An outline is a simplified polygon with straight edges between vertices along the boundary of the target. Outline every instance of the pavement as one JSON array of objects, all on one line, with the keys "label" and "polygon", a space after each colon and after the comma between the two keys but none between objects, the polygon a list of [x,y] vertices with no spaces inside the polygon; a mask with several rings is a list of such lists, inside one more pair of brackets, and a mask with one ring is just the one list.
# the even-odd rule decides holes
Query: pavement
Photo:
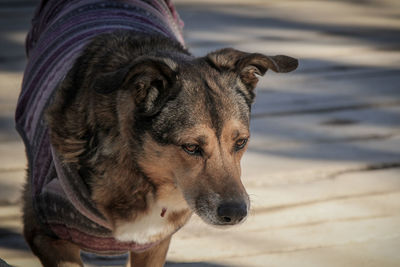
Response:
[{"label": "pavement", "polygon": [[[260,82],[253,111],[251,144],[242,162],[243,180],[252,201],[252,214],[244,224],[223,230],[206,225],[194,216],[189,224],[174,236],[168,255],[167,267],[290,266],[375,266],[400,267],[400,2],[395,0],[312,1],[298,0],[248,0],[179,0],[175,3],[185,24],[185,38],[192,53],[199,56],[219,48],[228,47],[271,55],[284,54],[299,58],[300,65],[297,71],[289,74],[277,74],[268,72]],[[14,128],[13,115],[20,87],[25,61],[23,41],[37,0],[0,0],[0,258],[14,266],[40,266],[21,236],[20,190],[23,183],[26,164],[23,145]],[[84,254],[86,266],[123,266],[124,257],[111,259]]]}]

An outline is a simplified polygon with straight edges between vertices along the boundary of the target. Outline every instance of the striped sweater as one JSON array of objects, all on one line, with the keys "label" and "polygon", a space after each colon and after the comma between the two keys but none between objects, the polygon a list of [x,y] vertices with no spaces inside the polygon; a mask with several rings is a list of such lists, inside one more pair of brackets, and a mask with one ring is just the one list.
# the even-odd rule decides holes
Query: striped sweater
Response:
[{"label": "striped sweater", "polygon": [[181,32],[182,24],[170,0],[116,0],[112,1],[90,0],[42,0],[32,21],[32,27],[27,37],[26,44],[26,51],[28,59],[16,112],[16,126],[25,143],[29,164],[30,173],[28,178],[32,186],[32,202],[41,222],[52,236],[73,242],[85,250],[102,254],[119,254],[128,251],[139,251],[147,248],[153,244],[138,244],[131,242],[119,242],[112,237],[111,226],[101,213],[96,209],[95,205],[90,199],[89,189],[79,176],[78,172],[71,167],[60,162],[50,143],[49,132],[43,117],[44,111],[48,105],[56,87],[63,79],[84,46],[96,35],[122,29],[126,29],[138,32],[165,36],[176,40],[184,45]]}]

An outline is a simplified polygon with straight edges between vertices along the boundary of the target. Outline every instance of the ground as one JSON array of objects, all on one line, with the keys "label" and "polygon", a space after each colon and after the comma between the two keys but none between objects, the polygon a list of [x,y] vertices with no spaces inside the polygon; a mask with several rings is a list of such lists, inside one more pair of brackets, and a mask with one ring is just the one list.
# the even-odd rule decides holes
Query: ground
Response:
[{"label": "ground", "polygon": [[[296,72],[289,74],[277,74],[268,72],[259,84],[256,101],[253,111],[251,144],[242,164],[244,182],[252,201],[252,214],[243,225],[223,230],[207,226],[196,217],[183,229],[174,236],[168,256],[168,267],[287,266],[400,266],[400,137],[400,2],[395,0],[314,1],[276,0],[241,1],[237,0],[180,0],[175,2],[185,24],[185,38],[190,49],[196,55],[201,55],[219,48],[228,47],[271,55],[284,54],[299,58],[300,66]],[[23,145],[14,128],[13,115],[20,87],[25,61],[23,41],[37,0],[0,0],[0,258],[15,266],[41,266],[29,250],[21,235],[20,190],[23,183],[26,163]],[[122,265],[124,258],[110,259],[84,255],[87,265],[115,266]]]}]

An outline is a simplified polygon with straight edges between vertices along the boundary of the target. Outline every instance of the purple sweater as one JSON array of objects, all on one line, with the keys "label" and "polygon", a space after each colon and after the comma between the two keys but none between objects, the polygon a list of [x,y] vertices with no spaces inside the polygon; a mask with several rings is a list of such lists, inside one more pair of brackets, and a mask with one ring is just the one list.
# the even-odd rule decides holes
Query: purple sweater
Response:
[{"label": "purple sweater", "polygon": [[26,39],[26,52],[28,56],[28,63],[25,70],[21,93],[18,102],[16,113],[16,127],[24,141],[28,157],[30,174],[28,178],[32,186],[32,199],[34,208],[40,220],[48,231],[50,235],[76,243],[84,250],[104,254],[119,254],[128,251],[139,251],[147,248],[153,244],[140,245],[130,242],[119,242],[112,237],[111,228],[104,216],[97,210],[95,205],[90,199],[89,191],[76,170],[60,162],[50,143],[48,129],[43,117],[44,111],[48,105],[56,87],[63,79],[86,44],[96,35],[121,29],[126,29],[138,32],[162,35],[176,40],[184,45],[181,29],[183,25],[170,0],[116,0],[112,1],[90,0],[42,0],[32,21],[32,27]]}]

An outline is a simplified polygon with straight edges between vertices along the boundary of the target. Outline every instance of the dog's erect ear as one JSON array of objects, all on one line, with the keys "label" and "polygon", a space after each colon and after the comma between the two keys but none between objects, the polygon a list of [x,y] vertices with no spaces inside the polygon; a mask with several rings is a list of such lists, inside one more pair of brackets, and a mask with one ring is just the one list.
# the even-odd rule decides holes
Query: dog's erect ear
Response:
[{"label": "dog's erect ear", "polygon": [[272,70],[279,73],[285,73],[290,72],[296,69],[298,65],[298,60],[294,58],[283,55],[269,56],[257,53],[248,53],[230,48],[227,48],[218,50],[207,55],[208,62],[214,67],[220,71],[235,71],[249,90],[253,90],[257,84],[258,80],[256,74],[263,76],[268,69]]},{"label": "dog's erect ear", "polygon": [[177,64],[170,59],[166,58],[146,57],[144,56],[137,59],[129,65],[112,72],[102,73],[95,78],[92,88],[99,94],[109,94],[118,90],[130,90],[133,94],[135,103],[136,111],[142,115],[151,116],[158,112],[163,105],[174,92],[172,91],[173,84],[176,80],[176,71]]}]

